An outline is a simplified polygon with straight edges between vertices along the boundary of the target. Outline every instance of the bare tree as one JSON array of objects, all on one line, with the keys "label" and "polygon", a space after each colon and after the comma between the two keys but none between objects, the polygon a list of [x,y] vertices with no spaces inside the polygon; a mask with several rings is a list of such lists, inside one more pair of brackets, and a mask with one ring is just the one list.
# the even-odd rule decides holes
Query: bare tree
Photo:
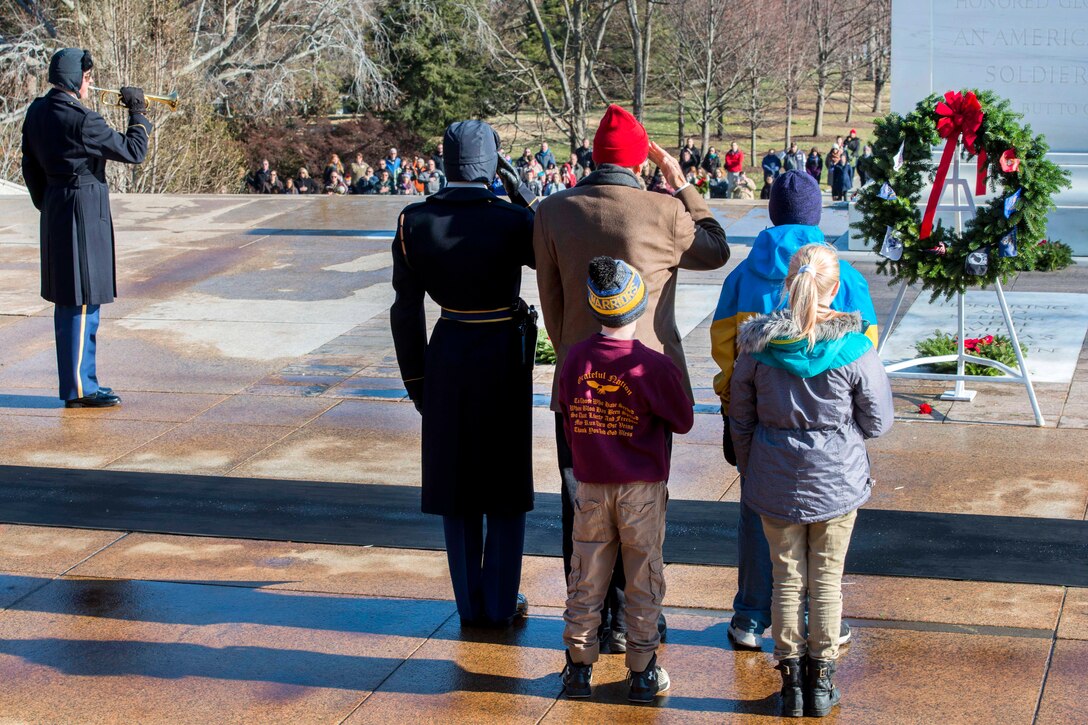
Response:
[{"label": "bare tree", "polygon": [[369,53],[371,35],[376,29],[375,0],[226,0],[216,3],[200,0],[193,6],[192,41],[182,73],[201,73],[215,86],[222,98],[229,98],[234,110],[252,113],[286,110],[291,102],[306,97],[323,72],[334,72],[350,79],[350,92],[359,102],[379,106],[392,102],[396,91],[387,82],[381,69]]},{"label": "bare tree", "polygon": [[778,47],[779,71],[778,76],[781,82],[781,91],[785,105],[785,119],[784,148],[788,148],[792,140],[793,116],[802,92],[807,88],[812,72],[812,59],[814,52],[814,46],[811,35],[806,32],[804,16],[801,11],[806,0],[782,0],[778,9],[776,25],[778,29],[778,36],[784,40]]},{"label": "bare tree", "polygon": [[651,54],[651,45],[653,30],[653,20],[658,0],[626,0],[627,16],[632,48],[633,68],[633,76],[632,107],[633,115],[641,121],[644,114]]},{"label": "bare tree", "polygon": [[695,97],[689,108],[693,119],[700,127],[701,147],[704,151],[709,145],[711,127],[720,117],[727,105],[742,89],[741,73],[736,61],[737,57],[747,51],[746,44],[749,38],[739,41],[733,37],[734,23],[740,22],[745,9],[755,4],[750,0],[736,4],[728,0],[680,0],[670,6],[667,14],[671,28],[671,50],[680,67],[687,84],[683,91],[683,99],[690,93]]},{"label": "bare tree", "polygon": [[736,49],[733,55],[733,63],[740,92],[736,99],[737,107],[749,127],[750,147],[750,158],[756,159],[756,142],[758,130],[770,120],[769,110],[777,105],[777,99],[781,96],[780,52],[777,46],[778,30],[774,22],[773,3],[762,2],[731,3],[729,20],[730,38]]},{"label": "bare tree", "polygon": [[838,0],[807,0],[806,17],[808,30],[812,35],[814,42],[813,68],[816,81],[816,103],[813,136],[822,135],[826,101],[830,91],[831,78],[833,70],[832,60],[837,41],[837,31],[840,25],[838,12],[839,4]]},{"label": "bare tree", "polygon": [[[510,16],[509,3],[493,0],[491,18],[481,18],[479,29],[491,35],[490,47],[498,66],[505,69],[505,77],[519,87],[522,95],[533,98],[537,106],[557,129],[566,135],[572,152],[586,135],[590,93],[594,90],[594,72],[611,15],[621,0],[566,0],[560,5],[544,7],[538,0],[523,0],[528,22]],[[544,57],[543,64],[529,55],[525,45],[530,38],[538,43]]]},{"label": "bare tree", "polygon": [[867,28],[869,35],[867,40],[869,72],[873,85],[872,113],[882,112],[882,95],[890,77],[891,35],[891,0],[873,0],[868,4],[863,6],[864,15],[861,20],[863,26]]}]

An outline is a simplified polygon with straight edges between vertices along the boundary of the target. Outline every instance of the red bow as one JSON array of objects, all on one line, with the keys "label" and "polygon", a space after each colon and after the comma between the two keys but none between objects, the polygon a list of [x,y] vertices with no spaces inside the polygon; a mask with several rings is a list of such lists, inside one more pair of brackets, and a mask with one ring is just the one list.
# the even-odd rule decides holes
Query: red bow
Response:
[{"label": "red bow", "polygon": [[[975,144],[984,115],[980,103],[974,93],[970,91],[964,93],[949,91],[944,95],[944,100],[937,103],[935,111],[940,117],[937,122],[937,130],[940,136],[947,140],[943,155],[939,164],[933,188],[923,218],[919,239],[927,239],[931,234],[936,208],[942,195],[947,174],[957,143],[962,135],[965,148],[970,153],[976,153]],[[985,190],[987,156],[984,150],[978,150],[976,186],[976,194],[983,194]]]}]

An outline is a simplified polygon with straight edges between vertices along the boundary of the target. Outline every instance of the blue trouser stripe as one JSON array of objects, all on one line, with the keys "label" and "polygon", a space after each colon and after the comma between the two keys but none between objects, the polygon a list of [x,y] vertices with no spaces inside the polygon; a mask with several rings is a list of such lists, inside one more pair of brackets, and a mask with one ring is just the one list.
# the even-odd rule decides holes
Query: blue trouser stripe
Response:
[{"label": "blue trouser stripe", "polygon": [[99,326],[100,305],[71,306],[67,305],[56,305],[54,319],[59,385],[59,397],[63,400],[71,400],[93,394],[99,388],[96,372],[96,334]]}]

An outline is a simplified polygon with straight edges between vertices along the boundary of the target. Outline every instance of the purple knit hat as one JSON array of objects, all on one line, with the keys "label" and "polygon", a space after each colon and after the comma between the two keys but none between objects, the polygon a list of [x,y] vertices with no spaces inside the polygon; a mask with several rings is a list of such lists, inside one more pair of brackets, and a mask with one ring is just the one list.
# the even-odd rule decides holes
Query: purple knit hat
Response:
[{"label": "purple knit hat", "polygon": [[798,170],[789,170],[776,179],[771,188],[768,212],[772,223],[776,226],[791,224],[818,226],[821,218],[822,200],[819,184],[809,173]]}]

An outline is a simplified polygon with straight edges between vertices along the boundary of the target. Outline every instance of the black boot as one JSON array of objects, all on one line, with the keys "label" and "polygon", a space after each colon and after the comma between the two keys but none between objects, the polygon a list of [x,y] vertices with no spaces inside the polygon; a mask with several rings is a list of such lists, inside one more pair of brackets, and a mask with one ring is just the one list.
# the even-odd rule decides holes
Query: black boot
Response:
[{"label": "black boot", "polygon": [[589,698],[592,693],[591,683],[593,666],[589,664],[581,664],[573,662],[567,650],[566,655],[566,665],[561,676],[567,698]]},{"label": "black boot", "polygon": [[820,660],[809,657],[807,663],[807,670],[805,674],[805,715],[812,717],[824,717],[839,703],[841,697],[839,691],[834,685],[832,680],[835,670],[835,662],[831,660]]},{"label": "black boot", "polygon": [[782,687],[781,692],[783,717],[800,717],[804,715],[802,660],[797,658],[780,660],[774,668],[782,673]]}]

